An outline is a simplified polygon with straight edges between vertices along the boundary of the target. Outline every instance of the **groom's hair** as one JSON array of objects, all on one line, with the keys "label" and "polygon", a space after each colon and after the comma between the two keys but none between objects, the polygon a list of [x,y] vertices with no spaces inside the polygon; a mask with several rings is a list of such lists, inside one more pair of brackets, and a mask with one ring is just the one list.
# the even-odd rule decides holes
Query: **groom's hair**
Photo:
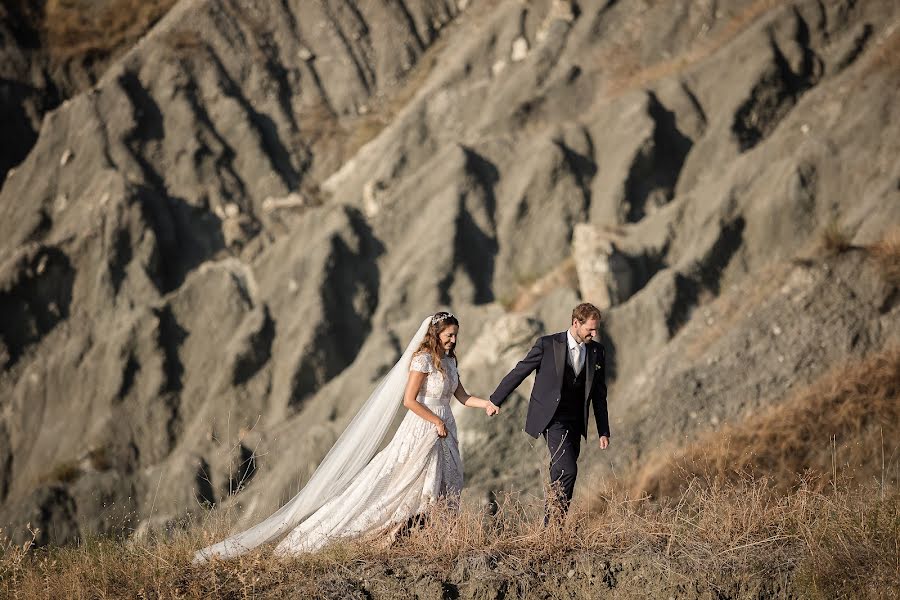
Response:
[{"label": "groom's hair", "polygon": [[572,314],[572,319],[577,320],[582,323],[592,318],[596,319],[597,321],[601,321],[601,314],[599,309],[591,303],[582,303],[574,308]]}]

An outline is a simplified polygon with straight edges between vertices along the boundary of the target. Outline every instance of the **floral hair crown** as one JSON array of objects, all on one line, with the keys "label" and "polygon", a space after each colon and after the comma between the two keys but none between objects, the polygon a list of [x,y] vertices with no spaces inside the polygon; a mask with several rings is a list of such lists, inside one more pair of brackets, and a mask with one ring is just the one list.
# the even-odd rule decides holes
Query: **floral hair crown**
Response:
[{"label": "floral hair crown", "polygon": [[445,312],[443,313],[437,313],[432,317],[431,322],[432,325],[435,325],[446,319],[451,318],[456,318],[453,314],[449,312]]}]

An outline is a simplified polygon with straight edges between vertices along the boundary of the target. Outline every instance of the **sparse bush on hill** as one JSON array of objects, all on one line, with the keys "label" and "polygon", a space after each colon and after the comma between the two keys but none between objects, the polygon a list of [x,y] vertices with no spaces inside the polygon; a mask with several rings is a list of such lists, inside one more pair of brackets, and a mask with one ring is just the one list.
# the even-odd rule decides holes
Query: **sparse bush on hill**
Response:
[{"label": "sparse bush on hill", "polygon": [[830,254],[839,254],[851,248],[851,234],[846,228],[842,227],[837,220],[832,220],[827,224],[822,233],[822,247],[825,253]]},{"label": "sparse bush on hill", "polygon": [[108,56],[134,42],[168,11],[174,5],[176,0],[99,0],[48,0],[36,3],[25,0],[15,0],[6,8],[20,16],[25,24],[43,38],[43,42],[52,61],[59,63],[81,56],[96,58]]},{"label": "sparse bush on hill", "polygon": [[797,587],[803,597],[827,599],[838,598],[897,598],[900,594],[900,495],[874,490],[868,501],[845,503],[845,498],[839,494],[823,499],[813,520],[801,526],[801,535],[810,552],[800,566],[797,576]]},{"label": "sparse bush on hill", "polygon": [[45,7],[44,24],[47,36],[48,48],[52,58],[62,61],[75,56],[92,54],[107,55],[135,41],[172,7],[176,0],[106,0],[100,3],[82,0],[48,0]]},{"label": "sparse bush on hill", "polygon": [[885,278],[892,285],[900,285],[900,227],[896,227],[888,231],[883,238],[868,248],[871,255],[878,263]]},{"label": "sparse bush on hill", "polygon": [[634,481],[634,490],[646,492],[656,497],[676,495],[696,477],[732,480],[749,475],[768,478],[782,491],[797,489],[802,474],[810,473],[817,489],[834,484],[837,477],[863,482],[875,480],[882,484],[896,484],[900,466],[900,348],[890,348],[854,364],[843,365],[825,374],[811,385],[797,391],[784,402],[776,403],[768,411],[710,433],[676,453],[671,459],[651,460]]}]

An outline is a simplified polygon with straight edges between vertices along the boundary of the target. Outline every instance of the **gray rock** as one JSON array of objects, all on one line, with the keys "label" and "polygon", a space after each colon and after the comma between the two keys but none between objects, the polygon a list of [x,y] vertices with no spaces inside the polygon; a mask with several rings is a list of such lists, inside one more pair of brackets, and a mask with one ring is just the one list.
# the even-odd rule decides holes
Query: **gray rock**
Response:
[{"label": "gray rock", "polygon": [[579,224],[574,231],[572,249],[581,292],[584,299],[596,305],[599,309],[604,310],[625,300],[633,293],[636,284],[635,276],[628,257],[618,249],[612,236],[586,224]]}]

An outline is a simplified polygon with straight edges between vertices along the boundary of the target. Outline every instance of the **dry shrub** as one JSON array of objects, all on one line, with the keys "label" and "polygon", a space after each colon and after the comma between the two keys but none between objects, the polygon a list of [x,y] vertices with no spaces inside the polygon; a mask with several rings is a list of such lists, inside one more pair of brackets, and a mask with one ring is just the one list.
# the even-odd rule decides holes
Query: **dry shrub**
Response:
[{"label": "dry shrub", "polygon": [[798,474],[812,473],[820,488],[834,482],[838,475],[858,481],[890,478],[894,484],[898,474],[897,458],[900,454],[900,348],[891,348],[872,355],[856,363],[836,367],[805,388],[799,390],[785,401],[756,416],[706,435],[668,459],[652,460],[634,479],[633,488],[659,497],[676,495],[694,478],[736,480],[748,475],[769,477],[781,491],[795,489],[799,483]]},{"label": "dry shrub", "polygon": [[517,273],[515,279],[515,291],[510,295],[502,298],[498,301],[507,311],[516,312],[527,311],[550,293],[563,287],[578,288],[578,281],[574,258],[569,256],[546,273],[540,276],[528,273]]},{"label": "dry shrub", "polygon": [[464,504],[458,513],[446,505],[436,506],[423,523],[386,544],[385,537],[337,543],[320,552],[282,561],[263,548],[232,560],[214,560],[202,565],[189,564],[194,550],[224,536],[227,519],[220,515],[175,530],[128,540],[96,539],[63,548],[0,545],[0,596],[31,598],[77,598],[122,597],[137,598],[394,597],[415,595],[424,581],[464,583],[493,578],[505,583],[509,598],[557,595],[564,590],[585,590],[571,597],[593,597],[606,574],[620,573],[625,565],[639,565],[645,580],[624,576],[615,584],[621,597],[643,597],[665,591],[665,598],[680,586],[721,591],[727,585],[753,596],[774,595],[773,581],[785,596],[841,597],[845,590],[856,590],[854,597],[883,597],[900,582],[896,549],[900,511],[900,495],[895,491],[839,487],[828,496],[805,487],[786,495],[776,495],[767,481],[704,484],[696,479],[678,501],[655,503],[610,488],[591,511],[576,503],[568,519],[557,526],[542,527],[543,507],[539,498],[524,502],[517,496],[505,496],[493,511]]},{"label": "dry shrub", "polygon": [[888,34],[875,42],[864,61],[860,70],[853,84],[857,85],[874,74],[880,74],[895,78],[900,66],[900,30],[896,26],[888,28],[884,33]]},{"label": "dry shrub", "polygon": [[164,33],[161,37],[166,46],[176,54],[182,56],[194,53],[207,47],[206,43],[200,33],[194,30],[188,29],[174,29]]},{"label": "dry shrub", "polygon": [[830,220],[822,231],[821,246],[823,251],[828,255],[834,255],[842,253],[852,248],[850,232],[839,224],[837,220]]},{"label": "dry shrub", "polygon": [[48,473],[38,478],[37,483],[39,484],[59,482],[64,483],[72,483],[80,477],[82,473],[78,461],[67,461],[57,465]]},{"label": "dry shrub", "polygon": [[423,527],[413,528],[388,548],[379,550],[375,558],[390,558],[403,559],[411,556],[443,566],[443,571],[448,575],[455,561],[466,556],[481,555],[522,564],[532,565],[557,558],[574,548],[595,548],[604,541],[602,536],[597,536],[596,522],[587,510],[575,509],[569,518],[549,528],[544,526],[544,505],[539,500],[525,501],[517,494],[504,494],[490,509],[465,506],[458,511],[445,503],[437,504],[429,514]]},{"label": "dry shrub", "polygon": [[[0,590],[6,597],[13,598],[21,597],[21,589],[23,582],[33,580],[33,574],[26,569],[32,566],[34,556],[30,554],[37,536],[39,532],[31,530],[30,523],[28,527],[32,537],[21,544],[14,544],[6,538],[0,537]],[[4,531],[0,529],[1,537]]]},{"label": "dry shrub", "polygon": [[900,227],[894,227],[888,231],[882,239],[868,247],[868,251],[878,264],[886,280],[892,285],[900,285]]},{"label": "dry shrub", "polygon": [[174,4],[176,0],[103,0],[99,1],[83,0],[48,0],[44,6],[43,21],[40,28],[44,35],[48,51],[53,61],[64,62],[75,57],[86,56],[106,57],[135,41],[164,15]]},{"label": "dry shrub", "polygon": [[[682,580],[689,581],[692,574],[710,572],[749,576],[760,573],[774,574],[791,570],[803,554],[802,543],[798,534],[797,524],[809,519],[813,496],[798,494],[780,497],[771,493],[771,484],[767,481],[743,480],[735,483],[705,482],[695,479],[680,498],[658,504],[648,503],[644,509],[627,509],[621,518],[627,524],[626,535],[635,529],[639,534],[632,544],[643,538],[646,551],[654,550],[670,562],[667,570],[677,572]],[[655,548],[647,543],[655,537],[658,544]],[[628,510],[634,510],[635,514],[628,519]]]},{"label": "dry shrub", "polygon": [[825,599],[840,598],[900,598],[900,494],[895,493],[887,495],[874,490],[867,498],[858,494],[850,496],[839,494],[833,497],[819,497],[816,503],[816,510],[800,527],[802,538],[808,549],[808,554],[798,569],[797,588],[802,591],[804,597]]}]

